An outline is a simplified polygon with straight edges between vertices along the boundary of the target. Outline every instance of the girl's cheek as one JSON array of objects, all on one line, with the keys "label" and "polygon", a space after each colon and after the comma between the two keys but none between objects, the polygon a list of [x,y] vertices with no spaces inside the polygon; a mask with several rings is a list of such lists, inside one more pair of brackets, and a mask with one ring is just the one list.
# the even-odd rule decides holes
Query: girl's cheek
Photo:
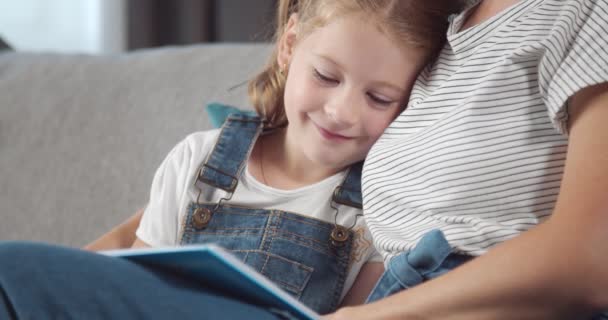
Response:
[{"label": "girl's cheek", "polygon": [[298,100],[302,105],[305,111],[316,111],[317,109],[321,110],[328,101],[328,97],[325,90],[322,88],[308,84],[303,84],[301,87],[302,90],[300,90],[298,96]]},{"label": "girl's cheek", "polygon": [[291,81],[288,85],[285,96],[285,100],[286,106],[295,111],[303,112],[308,110],[308,101],[307,97],[309,94],[309,89],[305,83],[295,81]]},{"label": "girl's cheek", "polygon": [[385,130],[391,123],[394,117],[390,116],[386,116],[389,114],[383,114],[379,115],[370,115],[364,118],[365,120],[365,124],[369,137],[376,140],[382,135]]}]

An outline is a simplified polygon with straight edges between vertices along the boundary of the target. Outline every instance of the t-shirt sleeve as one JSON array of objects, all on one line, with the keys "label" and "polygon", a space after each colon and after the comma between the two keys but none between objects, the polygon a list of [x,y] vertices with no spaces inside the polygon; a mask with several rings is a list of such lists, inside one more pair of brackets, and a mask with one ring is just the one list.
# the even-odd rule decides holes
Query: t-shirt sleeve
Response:
[{"label": "t-shirt sleeve", "polygon": [[374,245],[372,237],[371,232],[366,228],[364,235],[366,241],[370,242],[370,246],[367,251],[367,255],[366,262],[383,262],[383,257],[379,252]]},{"label": "t-shirt sleeve", "polygon": [[383,264],[383,256],[374,248],[376,247],[372,247],[371,251],[370,249],[370,254],[367,260],[367,262],[382,262]]},{"label": "t-shirt sleeve", "polygon": [[189,170],[191,153],[186,139],[175,146],[162,163],[155,173],[151,187],[149,201],[139,226],[136,232],[137,237],[146,243],[154,247],[161,246],[173,246],[178,244],[177,240],[179,223],[179,205],[183,196],[186,186],[186,181]]},{"label": "t-shirt sleeve", "polygon": [[541,93],[554,125],[563,133],[567,133],[568,121],[568,114],[567,103],[569,98],[582,89],[608,81],[608,2],[603,0],[569,0],[556,7],[560,11],[551,13],[551,20],[555,19],[552,30],[542,45],[544,49],[544,53],[539,65],[539,82]]}]

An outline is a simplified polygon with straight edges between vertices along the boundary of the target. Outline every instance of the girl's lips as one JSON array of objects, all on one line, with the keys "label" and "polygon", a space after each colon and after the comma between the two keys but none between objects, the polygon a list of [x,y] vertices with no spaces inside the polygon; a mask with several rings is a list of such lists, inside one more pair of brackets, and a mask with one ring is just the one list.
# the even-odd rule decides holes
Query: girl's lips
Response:
[{"label": "girl's lips", "polygon": [[334,133],[325,129],[320,126],[315,124],[316,127],[320,133],[322,137],[323,137],[328,140],[337,142],[350,140],[353,138]]}]

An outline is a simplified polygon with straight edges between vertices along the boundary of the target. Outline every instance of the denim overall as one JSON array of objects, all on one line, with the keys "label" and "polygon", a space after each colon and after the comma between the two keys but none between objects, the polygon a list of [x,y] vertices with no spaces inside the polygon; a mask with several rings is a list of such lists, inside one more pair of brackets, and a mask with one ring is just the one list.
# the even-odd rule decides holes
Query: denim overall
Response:
[{"label": "denim overall", "polygon": [[[337,308],[349,267],[349,262],[354,233],[348,228],[291,212],[243,207],[225,203],[234,193],[240,176],[255,142],[262,130],[262,122],[258,117],[247,115],[231,115],[223,126],[217,142],[206,161],[200,166],[194,184],[200,195],[201,188],[210,186],[224,190],[229,194],[217,203],[201,203],[198,198],[188,206],[188,211],[180,244],[215,243],[232,251],[237,257],[271,280],[315,311],[322,314],[333,311]],[[361,204],[361,163],[352,166],[343,182],[333,191],[332,208],[336,208],[335,203],[360,208]]]}]

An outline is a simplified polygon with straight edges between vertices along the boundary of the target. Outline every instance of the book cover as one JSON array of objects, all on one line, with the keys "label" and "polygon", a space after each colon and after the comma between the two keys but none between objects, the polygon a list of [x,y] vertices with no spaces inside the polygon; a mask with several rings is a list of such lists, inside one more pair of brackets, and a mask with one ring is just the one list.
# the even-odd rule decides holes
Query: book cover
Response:
[{"label": "book cover", "polygon": [[101,252],[107,255],[127,259],[135,263],[166,269],[192,277],[219,292],[246,302],[268,308],[280,313],[286,312],[297,319],[310,320],[320,318],[315,312],[280,288],[271,281],[244,263],[224,249],[214,244],[205,244],[163,248],[149,248],[113,250]]}]

